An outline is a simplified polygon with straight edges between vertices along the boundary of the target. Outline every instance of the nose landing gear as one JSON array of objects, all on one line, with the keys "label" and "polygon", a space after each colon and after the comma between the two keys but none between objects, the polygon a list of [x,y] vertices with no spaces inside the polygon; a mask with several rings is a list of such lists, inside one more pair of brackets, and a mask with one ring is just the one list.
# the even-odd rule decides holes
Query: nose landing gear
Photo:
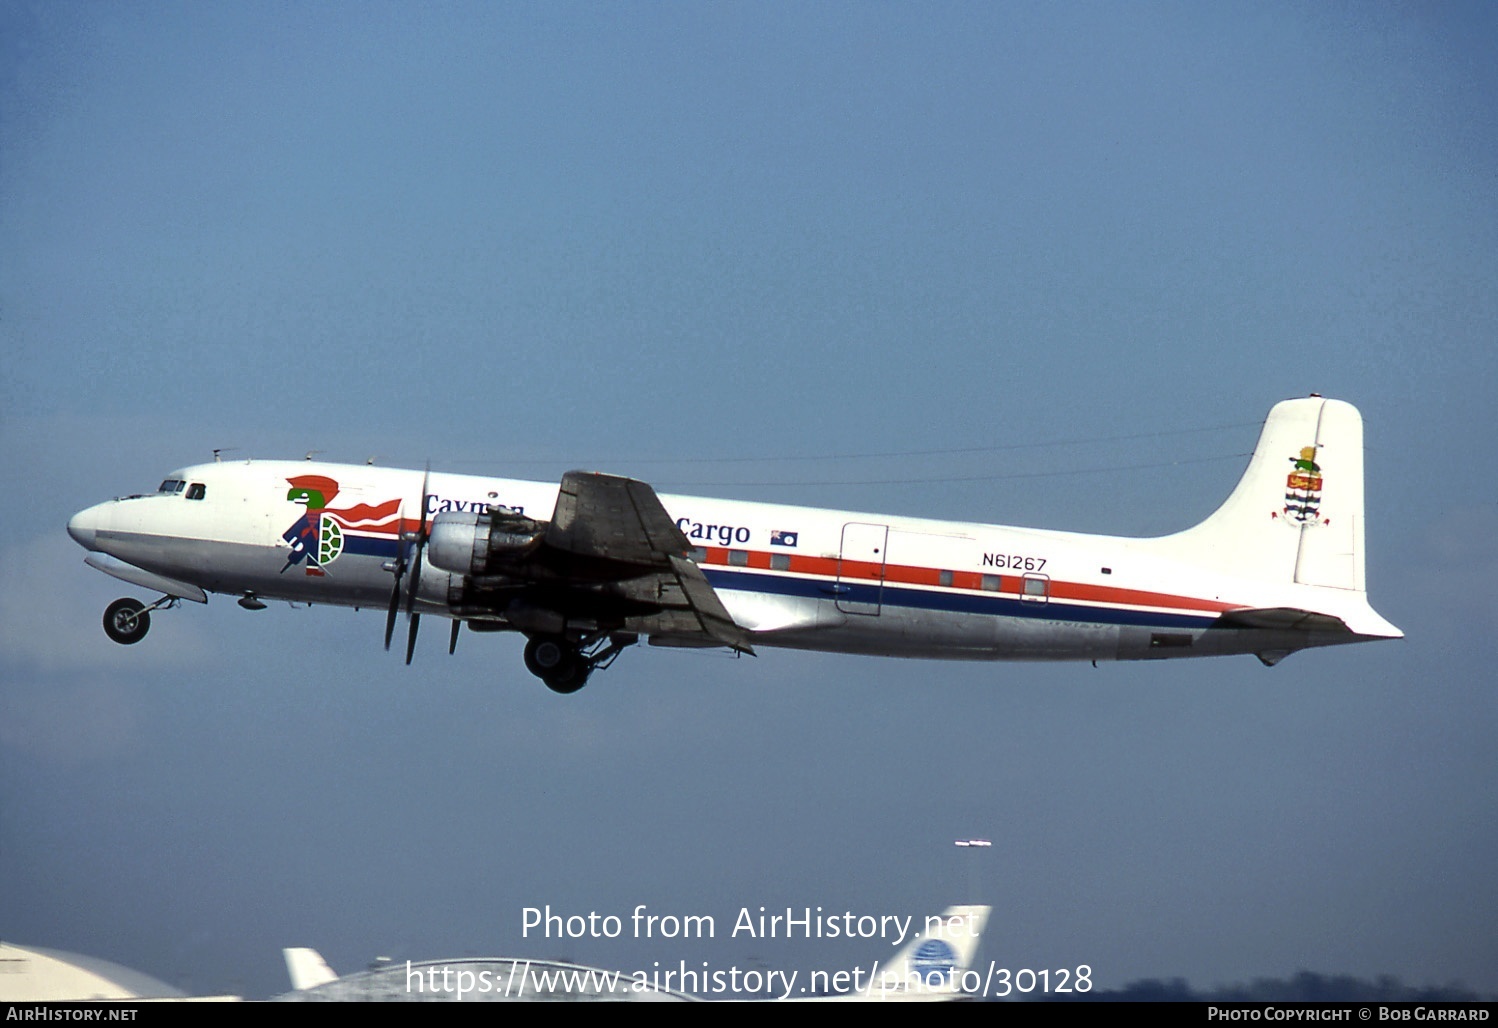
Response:
[{"label": "nose landing gear", "polygon": [[157,609],[169,609],[178,605],[178,598],[164,595],[160,600],[147,606],[132,598],[122,598],[115,601],[106,608],[103,619],[104,630],[110,639],[122,645],[134,644],[144,638],[150,627],[150,612]]}]

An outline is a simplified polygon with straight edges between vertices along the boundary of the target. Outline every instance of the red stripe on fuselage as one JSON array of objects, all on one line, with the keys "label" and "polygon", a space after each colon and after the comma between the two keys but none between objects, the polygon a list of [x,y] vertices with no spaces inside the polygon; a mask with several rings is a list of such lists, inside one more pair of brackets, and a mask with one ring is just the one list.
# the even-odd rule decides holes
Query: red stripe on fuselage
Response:
[{"label": "red stripe on fuselage", "polygon": [[[950,570],[951,584],[943,585],[940,578],[945,569],[844,560],[839,558],[761,551],[735,551],[747,554],[747,563],[729,561],[729,548],[709,547],[700,563],[714,567],[768,570],[849,580],[880,581],[890,584],[926,586],[976,592],[1023,595],[1024,577],[1015,575],[988,576],[980,572]],[[1242,608],[1240,604],[1145,590],[1062,581],[1046,578],[1049,599],[1163,608],[1217,613]],[[788,556],[788,567],[772,567],[771,556]],[[998,589],[983,589],[984,577],[998,578]]]}]

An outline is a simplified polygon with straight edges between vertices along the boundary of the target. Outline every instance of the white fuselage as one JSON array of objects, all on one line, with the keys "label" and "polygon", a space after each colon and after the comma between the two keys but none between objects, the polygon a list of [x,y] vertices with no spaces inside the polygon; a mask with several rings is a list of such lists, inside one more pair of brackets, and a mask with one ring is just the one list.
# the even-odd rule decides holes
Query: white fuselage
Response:
[{"label": "white fuselage", "polygon": [[[661,503],[694,548],[690,555],[753,644],[896,656],[967,659],[1128,659],[1280,651],[1358,640],[1356,621],[1370,612],[1363,593],[1273,582],[1210,570],[1181,557],[1171,539],[1131,539],[663,494]],[[250,598],[384,608],[392,592],[392,564],[421,520],[424,481],[427,523],[444,513],[504,506],[545,522],[557,503],[557,484],[306,461],[242,461],[204,464],[173,472],[162,492],[101,503],[75,516],[68,529],[81,546],[125,565],[102,569],[159,591],[196,600],[195,589]],[[462,611],[451,604],[462,577],[426,563],[416,587],[415,608],[495,629],[507,628],[502,612]],[[1272,608],[1311,610],[1344,620],[1354,633],[1216,624],[1225,611]]]}]

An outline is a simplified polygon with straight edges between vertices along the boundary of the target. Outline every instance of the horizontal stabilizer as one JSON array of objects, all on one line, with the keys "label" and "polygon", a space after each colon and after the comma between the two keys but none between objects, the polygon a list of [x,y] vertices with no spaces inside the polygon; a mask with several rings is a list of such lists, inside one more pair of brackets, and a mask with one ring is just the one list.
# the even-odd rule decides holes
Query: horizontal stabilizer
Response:
[{"label": "horizontal stabilizer", "polygon": [[1215,627],[1328,632],[1338,632],[1351,634],[1351,630],[1343,620],[1335,616],[1292,608],[1263,608],[1259,609],[1242,609],[1225,612],[1219,617]]}]

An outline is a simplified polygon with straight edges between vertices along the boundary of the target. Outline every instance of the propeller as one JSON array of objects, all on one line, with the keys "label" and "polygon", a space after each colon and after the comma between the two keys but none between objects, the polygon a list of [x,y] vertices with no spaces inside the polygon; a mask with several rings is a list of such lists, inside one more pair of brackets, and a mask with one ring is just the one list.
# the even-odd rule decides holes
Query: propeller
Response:
[{"label": "propeller", "polygon": [[[389,652],[400,604],[401,584],[405,568],[405,543],[403,529],[398,535],[398,550],[396,558],[390,568],[394,575],[394,583],[388,608],[384,639],[384,649]],[[404,525],[403,504],[398,519],[398,524]]]},{"label": "propeller", "polygon": [[401,605],[402,587],[408,566],[407,553],[411,554],[409,561],[410,570],[409,581],[405,591],[405,610],[408,617],[409,627],[405,658],[406,665],[411,664],[419,628],[420,614],[415,609],[416,594],[420,584],[423,550],[428,540],[427,519],[429,472],[429,463],[423,474],[419,523],[415,533],[401,532],[401,546],[393,569],[395,580],[387,613],[385,637],[385,649],[390,650],[396,619]]}]

